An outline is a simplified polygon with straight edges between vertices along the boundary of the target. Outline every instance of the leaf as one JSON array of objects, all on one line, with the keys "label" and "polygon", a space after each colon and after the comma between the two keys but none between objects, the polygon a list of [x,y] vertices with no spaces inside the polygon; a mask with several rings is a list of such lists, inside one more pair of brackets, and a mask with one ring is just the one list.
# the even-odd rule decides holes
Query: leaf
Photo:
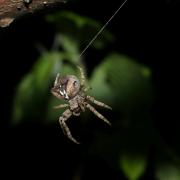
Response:
[{"label": "leaf", "polygon": [[164,139],[158,138],[156,139],[157,147],[157,152],[155,164],[155,176],[157,180],[179,180],[180,178],[180,158],[178,155],[178,153],[171,148],[170,149],[169,144],[164,143]]},{"label": "leaf", "polygon": [[13,123],[16,124],[24,121],[28,121],[32,122],[34,121],[38,122],[41,121],[44,123],[54,122],[58,120],[59,114],[64,110],[58,110],[53,109],[53,106],[64,102],[57,99],[57,98],[50,94],[50,88],[58,71],[61,76],[69,74],[79,75],[78,69],[71,64],[64,64],[62,60],[64,59],[66,53],[54,52],[50,52],[42,55],[37,61],[32,69],[32,71],[25,76],[22,80],[18,86],[17,91],[15,95],[13,109],[13,116],[12,114]]},{"label": "leaf", "polygon": [[92,91],[92,95],[96,96],[100,99],[102,99],[114,105],[114,107],[122,108],[127,111],[138,109],[136,107],[140,108],[144,107],[151,105],[152,97],[152,86],[150,82],[150,70],[146,67],[137,63],[132,59],[128,57],[120,55],[114,53],[105,58],[102,64],[95,68],[91,80]]},{"label": "leaf", "polygon": [[135,154],[131,153],[133,154],[125,152],[121,154],[119,164],[127,178],[129,179],[127,180],[138,180],[144,172],[146,168],[147,164],[147,160],[145,154],[139,154],[133,153]]},{"label": "leaf", "polygon": [[40,117],[42,117],[42,115],[46,100],[49,93],[49,87],[52,82],[51,81],[55,74],[58,65],[60,69],[60,60],[62,55],[60,53],[52,52],[51,53],[47,53],[43,54],[41,58],[36,62],[31,72],[26,75],[22,80],[18,86],[17,89],[14,99],[13,111],[12,115],[13,123],[15,124],[21,122],[22,119],[31,120],[31,121],[36,120]]},{"label": "leaf", "polygon": [[59,41],[59,43],[61,46],[64,52],[65,56],[64,58],[70,62],[76,64],[78,64],[80,60],[79,55],[79,48],[78,44],[73,38],[69,37],[66,35],[57,35],[57,41]]},{"label": "leaf", "polygon": [[102,63],[94,69],[91,77],[90,84],[92,88],[91,95],[97,99],[113,107],[112,111],[107,118],[112,122],[112,126],[110,130],[111,133],[107,134],[107,132],[95,132],[94,145],[93,143],[92,151],[97,153],[109,162],[109,165],[118,170],[120,170],[130,179],[136,180],[143,174],[146,169],[147,161],[148,149],[152,142],[152,138],[153,130],[151,124],[150,109],[152,104],[153,92],[152,94],[151,72],[149,68],[136,62],[135,60],[127,56],[121,55],[116,53],[112,53],[104,59]]},{"label": "leaf", "polygon": [[157,180],[179,180],[180,178],[180,166],[178,165],[176,165],[172,163],[160,163],[156,171],[156,176]]},{"label": "leaf", "polygon": [[[47,21],[51,23],[55,26],[57,30],[57,34],[65,36],[71,39],[75,42],[76,42],[78,48],[78,50],[83,43],[83,45],[82,49],[88,44],[101,28],[102,26],[103,25],[94,20],[90,18],[78,15],[78,14],[68,11],[64,11],[62,12],[55,13],[47,16]],[[95,42],[91,45],[97,49],[101,49],[111,42],[114,41],[114,37],[111,33],[106,30],[104,30],[102,34],[99,35]]]}]

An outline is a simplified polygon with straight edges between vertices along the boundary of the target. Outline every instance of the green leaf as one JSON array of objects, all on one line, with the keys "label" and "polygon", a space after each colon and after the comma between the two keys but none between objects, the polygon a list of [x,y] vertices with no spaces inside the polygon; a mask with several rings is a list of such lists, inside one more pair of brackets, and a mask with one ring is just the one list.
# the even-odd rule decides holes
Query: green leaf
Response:
[{"label": "green leaf", "polygon": [[160,163],[156,171],[156,176],[157,180],[179,180],[180,178],[180,165],[176,165],[172,163],[167,163],[167,162],[165,163]]},{"label": "green leaf", "polygon": [[13,111],[12,115],[13,123],[15,124],[21,122],[23,119],[28,120],[32,120],[30,121],[36,120],[42,116],[46,101],[49,94],[49,86],[51,85],[52,81],[52,77],[54,77],[57,72],[57,66],[59,70],[61,65],[61,64],[59,60],[62,58],[62,54],[54,52],[55,53],[51,52],[52,53],[47,53],[43,54],[41,58],[36,62],[31,72],[26,75],[22,80],[18,86],[17,89],[14,99]]},{"label": "green leaf", "polygon": [[[67,37],[71,39],[75,42],[76,42],[78,49],[83,44],[82,49],[84,49],[87,44],[88,44],[101,28],[103,25],[92,19],[87,17],[81,16],[75,13],[66,11],[60,11],[62,12],[55,13],[47,16],[47,21],[51,23],[55,26],[57,30],[57,34],[62,35]],[[104,30],[93,43],[92,46],[98,49],[104,48],[106,45],[113,41],[114,41],[114,37],[111,33],[106,30]]]},{"label": "green leaf", "polygon": [[125,152],[121,154],[119,162],[121,164],[119,164],[124,173],[128,179],[129,180],[138,180],[144,172],[146,168],[147,164],[147,160],[145,155],[143,154],[135,154],[137,153],[132,154]]},{"label": "green leaf", "polygon": [[151,70],[147,67],[138,63],[132,58],[115,53],[112,53],[104,59],[102,63],[94,69],[91,77],[90,84],[92,88],[91,95],[97,99],[113,107],[113,111],[109,113],[108,120],[112,122],[111,133],[108,134],[104,132],[100,133],[96,132],[94,143],[92,150],[107,160],[112,167],[123,172],[127,177],[128,179],[133,180],[137,179],[143,174],[146,169],[147,161],[148,149],[152,142],[151,142],[153,130],[150,121],[151,120],[150,113],[150,109],[152,104],[153,92],[152,94]]},{"label": "green leaf", "polygon": [[77,41],[73,40],[75,39],[70,37],[66,35],[61,34],[63,35],[57,35],[56,37],[57,39],[55,40],[60,42],[59,43],[61,46],[63,50],[65,56],[64,57],[66,60],[74,64],[78,64],[80,60],[79,55],[79,47]]},{"label": "green leaf", "polygon": [[60,114],[64,110],[57,110],[53,109],[53,106],[63,103],[63,99],[62,101],[59,100],[50,93],[50,89],[53,83],[55,76],[59,72],[61,76],[69,74],[73,74],[79,76],[78,70],[75,65],[69,64],[64,64],[62,60],[66,57],[66,53],[54,52],[50,52],[42,55],[37,61],[31,71],[31,72],[26,75],[22,80],[18,86],[17,89],[14,100],[13,109],[13,113],[12,117],[13,121],[12,123],[16,124],[21,122],[28,121],[33,122],[33,121],[37,122],[42,121],[43,123],[56,122]]},{"label": "green leaf", "polygon": [[173,151],[175,150],[171,148],[170,149],[169,144],[164,143],[164,139],[162,139],[158,137],[156,140],[157,151],[156,155],[155,164],[155,176],[157,180],[179,180],[180,178],[180,158],[178,155],[177,151]]},{"label": "green leaf", "polygon": [[91,94],[97,97],[106,101],[112,104],[116,107],[121,108],[127,111],[134,110],[138,109],[136,107],[140,108],[144,108],[151,105],[152,97],[152,86],[150,82],[150,69],[139,64],[129,57],[120,55],[114,53],[105,58],[102,64],[95,68],[91,80],[91,85],[93,89]]}]

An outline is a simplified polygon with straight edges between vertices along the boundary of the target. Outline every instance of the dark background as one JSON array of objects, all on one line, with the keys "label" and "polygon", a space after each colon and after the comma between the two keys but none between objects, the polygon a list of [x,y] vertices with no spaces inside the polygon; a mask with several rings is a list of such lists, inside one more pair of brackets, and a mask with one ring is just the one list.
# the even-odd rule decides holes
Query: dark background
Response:
[{"label": "dark background", "polygon": [[[59,129],[56,124],[51,127],[44,127],[40,124],[32,125],[31,124],[26,127],[20,127],[13,129],[10,128],[11,106],[12,100],[17,83],[21,80],[21,77],[29,71],[39,55],[39,53],[34,45],[34,40],[42,42],[47,48],[51,47],[54,34],[53,28],[46,23],[43,16],[53,10],[38,13],[38,14],[19,19],[8,28],[0,29],[0,53],[1,65],[0,78],[1,86],[0,90],[1,102],[1,116],[0,120],[1,138],[1,145],[3,164],[3,169],[8,172],[7,176],[12,174],[25,177],[39,175],[39,177],[50,175],[50,176],[57,175],[62,179],[71,179],[75,172],[74,169],[78,169],[80,162],[84,162],[84,179],[125,179],[125,177],[120,173],[110,169],[104,160],[94,156],[84,156],[84,152],[88,149],[88,141],[81,146],[77,146],[66,140],[63,136],[58,137]],[[164,143],[180,155],[180,149],[179,140],[180,136],[179,129],[179,100],[178,102],[179,90],[178,86],[179,82],[179,32],[180,3],[176,0],[158,0],[138,0],[134,1],[130,0],[126,4],[108,26],[109,30],[114,33],[117,40],[109,49],[115,50],[135,58],[139,62],[148,66],[152,69],[153,82],[155,93],[155,101],[152,109],[153,123]],[[112,0],[107,2],[80,1],[68,3],[54,10],[67,9],[93,18],[104,23],[112,14],[123,1],[119,1]],[[99,57],[103,57],[103,50],[92,56],[91,51],[87,52],[87,58],[86,62],[90,71],[95,65],[88,59],[95,58],[98,64]],[[153,179],[153,162],[143,179]],[[59,145],[59,137],[61,140],[61,145]],[[58,173],[61,168],[61,174]]]}]

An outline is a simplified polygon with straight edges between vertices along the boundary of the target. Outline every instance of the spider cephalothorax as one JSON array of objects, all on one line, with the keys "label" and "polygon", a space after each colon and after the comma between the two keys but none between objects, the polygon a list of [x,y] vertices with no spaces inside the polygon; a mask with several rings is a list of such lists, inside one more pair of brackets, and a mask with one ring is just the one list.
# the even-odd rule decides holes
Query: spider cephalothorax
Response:
[{"label": "spider cephalothorax", "polygon": [[64,77],[59,77],[59,75],[58,73],[56,79],[54,83],[54,87],[51,90],[52,94],[56,96],[57,98],[62,99],[68,100],[73,98],[73,97],[77,95],[80,90],[80,83],[76,76],[72,75],[62,76]]},{"label": "spider cephalothorax", "polygon": [[96,100],[92,97],[88,95],[85,95],[85,92],[89,89],[85,87],[84,83],[85,79],[84,73],[81,67],[78,66],[79,69],[81,73],[81,82],[76,76],[72,75],[69,75],[61,77],[57,74],[54,84],[54,86],[51,90],[51,93],[58,98],[66,100],[69,104],[63,104],[53,107],[57,109],[60,108],[68,107],[68,109],[60,116],[59,121],[63,131],[68,137],[70,139],[74,142],[78,144],[79,144],[72,136],[70,131],[65,122],[72,115],[79,116],[82,111],[85,111],[85,107],[91,111],[97,116],[105,122],[111,125],[109,121],[103,116],[92,106],[88,103],[90,102],[103,107],[110,109],[112,109],[111,107],[101,102]]}]

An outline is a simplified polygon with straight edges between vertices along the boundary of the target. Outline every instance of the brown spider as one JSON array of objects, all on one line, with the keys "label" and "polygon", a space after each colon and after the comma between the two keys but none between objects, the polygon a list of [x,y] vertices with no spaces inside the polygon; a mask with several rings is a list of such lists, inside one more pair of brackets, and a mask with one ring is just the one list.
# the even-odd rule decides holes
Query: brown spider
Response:
[{"label": "brown spider", "polygon": [[68,75],[61,77],[60,77],[58,73],[54,82],[54,86],[51,90],[52,94],[59,99],[63,99],[67,101],[69,103],[67,104],[63,104],[53,107],[56,109],[68,107],[68,109],[64,111],[64,113],[59,118],[59,122],[63,131],[66,136],[74,142],[78,144],[80,143],[74,139],[68,127],[65,122],[69,119],[71,115],[78,116],[79,116],[82,111],[85,111],[85,107],[91,111],[97,116],[105,122],[110,125],[112,124],[102,115],[92,106],[88,103],[90,102],[103,107],[105,108],[112,109],[111,107],[103,103],[96,100],[92,97],[88,95],[85,95],[85,93],[89,88],[85,88],[85,76],[82,68],[78,66],[81,76],[81,81],[79,81],[77,77],[73,75]]}]

